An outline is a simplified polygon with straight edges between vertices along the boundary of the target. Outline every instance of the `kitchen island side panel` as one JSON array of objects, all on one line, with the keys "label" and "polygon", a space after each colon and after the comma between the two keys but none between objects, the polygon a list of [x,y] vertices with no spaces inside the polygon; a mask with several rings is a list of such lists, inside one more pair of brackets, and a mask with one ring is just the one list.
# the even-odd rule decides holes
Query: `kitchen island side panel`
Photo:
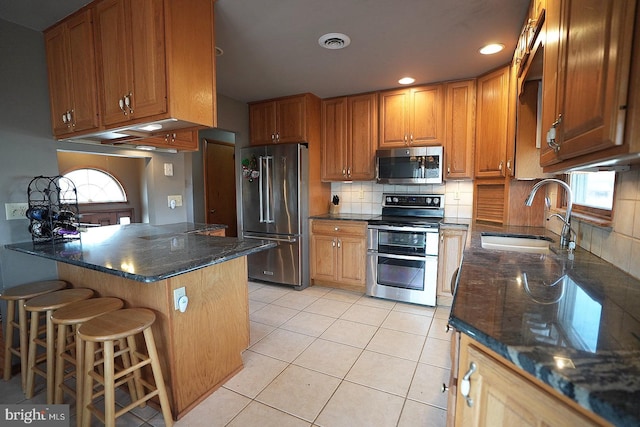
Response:
[{"label": "kitchen island side panel", "polygon": [[[152,309],[157,317],[152,329],[155,337],[164,378],[168,391],[173,417],[177,420],[214,391],[243,367],[241,353],[249,344],[248,290],[246,255],[231,260],[153,283],[142,283],[113,275],[65,263],[58,262],[58,278],[70,281],[74,287],[84,287],[92,289],[100,296],[118,297],[125,301],[125,307],[144,307]],[[185,292],[189,299],[188,307],[184,313],[174,310],[173,290],[185,286]]]}]

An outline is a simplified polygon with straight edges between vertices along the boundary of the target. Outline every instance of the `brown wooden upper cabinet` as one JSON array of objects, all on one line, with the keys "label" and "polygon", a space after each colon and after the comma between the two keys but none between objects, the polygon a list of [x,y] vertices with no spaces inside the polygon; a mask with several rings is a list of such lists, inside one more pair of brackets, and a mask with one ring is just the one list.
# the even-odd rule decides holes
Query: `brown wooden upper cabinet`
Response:
[{"label": "brown wooden upper cabinet", "polygon": [[59,137],[77,132],[93,130],[99,127],[97,84],[94,49],[94,42],[91,10],[83,10],[61,23],[47,30],[44,34],[47,59],[50,94],[50,102],[52,129],[55,136]]},{"label": "brown wooden upper cabinet", "polygon": [[370,180],[375,179],[375,151],[377,144],[378,120],[378,97],[376,93],[322,100],[321,110],[322,152],[322,167],[321,176],[323,181]]},{"label": "brown wooden upper cabinet", "polygon": [[270,100],[257,102],[249,104],[250,126],[250,145],[258,145],[276,143],[308,142],[310,135],[310,127],[313,121],[307,119],[310,114],[319,115],[320,100],[312,94],[304,94]]},{"label": "brown wooden upper cabinet", "polygon": [[475,167],[475,178],[500,178],[506,176],[507,164],[507,155],[510,145],[508,136],[509,132],[508,116],[509,110],[509,89],[510,67],[506,66],[479,77],[477,81],[477,111],[476,134]]},{"label": "brown wooden upper cabinet", "polygon": [[[102,0],[94,3],[95,13],[94,29],[96,35],[97,61],[103,126],[110,128],[167,119],[176,119],[185,123],[184,127],[190,125],[215,126],[215,92],[213,4],[210,0]],[[198,65],[194,67],[193,58],[198,58]]]},{"label": "brown wooden upper cabinet", "polygon": [[475,136],[476,96],[476,80],[466,80],[464,81],[450,82],[445,85],[446,94],[444,155],[445,161],[445,179],[461,179],[473,177],[473,157]]},{"label": "brown wooden upper cabinet", "polygon": [[[544,56],[542,128],[547,135],[547,144],[543,143],[540,161],[546,172],[599,161],[610,156],[610,152],[625,143],[624,137],[632,44],[636,14],[636,0],[614,0],[605,2],[597,0],[574,1],[564,0],[557,2],[548,2],[546,13],[546,42]],[[621,147],[620,152],[630,151]]]},{"label": "brown wooden upper cabinet", "polygon": [[438,84],[386,91],[380,92],[380,131],[379,148],[387,148],[414,146],[444,145],[444,85]]}]

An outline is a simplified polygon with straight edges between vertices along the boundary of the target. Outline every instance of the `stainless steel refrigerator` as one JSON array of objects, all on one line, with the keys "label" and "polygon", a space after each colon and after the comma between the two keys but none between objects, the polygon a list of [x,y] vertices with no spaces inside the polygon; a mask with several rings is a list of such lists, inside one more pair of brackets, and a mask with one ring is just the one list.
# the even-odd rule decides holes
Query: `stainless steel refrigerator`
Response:
[{"label": "stainless steel refrigerator", "polygon": [[278,246],[248,256],[248,270],[249,278],[293,286],[298,290],[309,286],[308,239],[308,150],[306,145],[298,143],[248,147],[241,149],[242,179],[241,190],[242,219],[241,223],[243,239],[261,239],[274,241]]}]

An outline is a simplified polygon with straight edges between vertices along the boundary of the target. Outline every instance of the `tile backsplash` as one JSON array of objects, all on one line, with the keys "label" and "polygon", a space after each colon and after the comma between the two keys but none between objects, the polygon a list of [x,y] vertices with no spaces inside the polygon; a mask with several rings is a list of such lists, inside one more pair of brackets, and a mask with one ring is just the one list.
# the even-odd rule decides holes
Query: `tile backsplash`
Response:
[{"label": "tile backsplash", "polygon": [[[617,174],[614,207],[614,218],[612,227],[605,228],[589,224],[576,218],[572,219],[572,226],[577,234],[577,242],[579,246],[637,278],[640,279],[640,170],[632,170]],[[473,203],[473,181],[448,181],[440,185],[384,185],[369,181],[348,183],[337,182],[331,183],[331,194],[340,196],[341,213],[381,214],[382,195],[386,193],[444,194],[445,198],[445,217],[472,219]],[[552,220],[547,222],[547,228],[559,234],[562,226],[560,221]],[[547,189],[552,193],[556,191],[552,186]]]},{"label": "tile backsplash", "polygon": [[448,181],[440,185],[396,185],[378,184],[371,181],[365,182],[355,182],[349,183],[335,182],[331,184],[331,194],[340,196],[341,213],[376,214],[381,214],[382,204],[382,194],[387,193],[443,194],[445,198],[445,216],[451,218],[471,218],[473,202],[473,181]]},{"label": "tile backsplash", "polygon": [[[640,280],[640,169],[617,173],[614,206],[614,218],[612,227],[604,228],[589,224],[576,218],[572,218],[572,227],[578,236],[577,241],[578,245]],[[556,233],[560,232],[562,225],[561,221],[552,220],[547,222],[547,227]]]}]

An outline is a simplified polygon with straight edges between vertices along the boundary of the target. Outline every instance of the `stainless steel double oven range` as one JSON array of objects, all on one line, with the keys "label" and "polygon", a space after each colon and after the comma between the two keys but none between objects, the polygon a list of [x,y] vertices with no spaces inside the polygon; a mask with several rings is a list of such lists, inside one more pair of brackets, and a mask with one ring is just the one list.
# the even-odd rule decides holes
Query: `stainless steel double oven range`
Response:
[{"label": "stainless steel double oven range", "polygon": [[383,194],[382,215],[369,221],[368,232],[367,272],[366,295],[424,305],[435,306],[438,264],[439,226],[444,216],[444,194]]}]

